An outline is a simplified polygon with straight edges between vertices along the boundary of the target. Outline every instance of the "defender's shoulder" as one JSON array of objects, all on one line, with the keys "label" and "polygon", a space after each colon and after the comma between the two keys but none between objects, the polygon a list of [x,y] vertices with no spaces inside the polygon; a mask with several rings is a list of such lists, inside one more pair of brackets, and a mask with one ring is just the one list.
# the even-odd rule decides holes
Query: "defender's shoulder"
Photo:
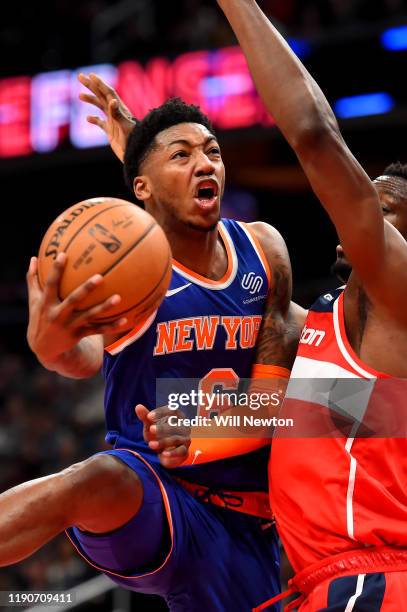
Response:
[{"label": "defender's shoulder", "polygon": [[317,312],[332,312],[334,304],[344,289],[343,285],[342,287],[329,291],[318,298],[313,304],[310,308],[310,311]]}]

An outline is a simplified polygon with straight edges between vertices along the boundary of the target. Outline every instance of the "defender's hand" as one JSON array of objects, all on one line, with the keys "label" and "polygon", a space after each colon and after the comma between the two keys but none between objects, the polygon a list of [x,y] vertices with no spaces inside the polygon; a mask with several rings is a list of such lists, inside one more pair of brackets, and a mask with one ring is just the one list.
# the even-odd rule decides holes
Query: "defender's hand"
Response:
[{"label": "defender's hand", "polygon": [[105,115],[105,119],[92,115],[87,116],[87,121],[92,124],[99,126],[106,134],[113,151],[119,159],[123,162],[127,142],[129,135],[137,124],[130,111],[120,98],[115,90],[109,86],[99,77],[93,73],[86,75],[82,73],[78,75],[78,80],[92,93],[80,93],[79,98],[83,101],[93,105],[103,111]]},{"label": "defender's hand", "polygon": [[87,336],[99,334],[117,334],[125,328],[128,319],[122,318],[108,324],[102,324],[94,321],[94,318],[99,316],[113,306],[119,303],[121,299],[119,295],[113,295],[102,303],[79,312],[81,304],[103,281],[102,275],[95,275],[76,289],[62,301],[58,298],[60,281],[67,260],[65,253],[59,253],[43,289],[40,286],[38,276],[38,261],[36,257],[32,257],[27,275],[27,280],[29,307],[29,321],[27,333],[27,338],[30,348],[44,365],[51,365],[63,354],[75,347],[81,339]]},{"label": "defender's hand", "polygon": [[161,463],[164,467],[169,468],[179,467],[185,461],[188,456],[188,450],[191,443],[191,428],[182,425],[178,426],[173,425],[169,425],[168,420],[170,416],[181,418],[185,418],[185,415],[179,410],[171,410],[167,407],[161,407],[151,411],[139,404],[135,409],[137,417],[142,421],[144,427],[143,432],[144,438],[151,449],[157,452]]}]

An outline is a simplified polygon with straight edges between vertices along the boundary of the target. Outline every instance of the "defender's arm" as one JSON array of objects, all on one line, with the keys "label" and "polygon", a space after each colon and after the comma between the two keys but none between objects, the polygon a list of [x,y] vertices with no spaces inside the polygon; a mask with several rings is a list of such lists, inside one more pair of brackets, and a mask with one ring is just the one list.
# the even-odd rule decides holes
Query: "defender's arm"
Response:
[{"label": "defender's arm", "polygon": [[369,178],[347,147],[341,135],[333,112],[320,88],[263,13],[254,0],[217,0],[236,34],[244,52],[259,92],[282,132],[296,153],[314,191],[327,211],[335,225],[346,253],[372,301],[387,307],[395,314],[407,318],[406,309],[400,308],[400,302],[407,302],[407,250],[404,239],[393,227],[383,222],[378,195]]}]

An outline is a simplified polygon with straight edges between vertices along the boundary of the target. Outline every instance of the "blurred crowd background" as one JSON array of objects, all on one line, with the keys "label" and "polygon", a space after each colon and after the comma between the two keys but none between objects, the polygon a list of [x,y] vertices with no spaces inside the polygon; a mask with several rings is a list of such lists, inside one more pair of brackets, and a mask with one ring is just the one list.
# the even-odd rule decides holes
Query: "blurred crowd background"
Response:
[{"label": "blurred crowd background", "polygon": [[[166,0],[57,0],[41,2],[24,1],[16,3],[6,3],[2,10],[2,22],[0,26],[0,43],[7,55],[6,72],[10,74],[54,69],[69,66],[82,65],[86,62],[118,61],[134,56],[146,56],[163,53],[171,55],[182,51],[207,47],[225,46],[233,42],[233,37],[214,0],[177,0],[173,3]],[[261,4],[266,13],[292,34],[304,36],[321,35],[331,28],[360,27],[382,20],[398,18],[406,6],[403,0],[265,0]]]},{"label": "blurred crowd background", "polygon": [[[89,381],[69,381],[44,370],[29,352],[25,338],[27,311],[24,275],[30,256],[36,252],[43,232],[58,212],[87,196],[110,195],[131,199],[122,182],[120,166],[106,147],[85,151],[66,150],[48,155],[33,154],[25,158],[0,160],[0,173],[3,188],[0,280],[0,491],[26,480],[55,472],[104,448],[103,395],[101,376]],[[105,62],[115,63],[133,58],[143,63],[156,54],[172,58],[184,51],[232,46],[236,41],[214,0],[50,0],[34,1],[23,0],[2,5],[0,40],[3,60],[0,71],[0,79]],[[407,65],[405,52],[385,57],[376,44],[379,31],[392,26],[407,24],[407,9],[403,0],[265,0],[259,3],[284,34],[310,41],[316,50],[306,61],[319,81],[338,97],[339,89],[356,91],[360,82],[372,91],[393,87],[399,103],[395,111],[385,116],[352,119],[341,124],[352,149],[372,175],[379,174],[387,163],[399,159],[407,161],[404,144],[407,111],[404,76]],[[225,214],[249,221],[260,218],[273,223],[286,238],[293,264],[296,299],[307,307],[321,292],[337,284],[328,271],[335,258],[336,234],[308,187],[292,155],[274,127],[220,133],[229,180],[225,201]],[[63,536],[27,561],[0,571],[0,590],[66,589],[94,575],[75,554]],[[112,604],[102,598],[83,609],[112,610]],[[151,611],[166,610],[155,598],[146,604]],[[133,601],[144,610],[141,597]],[[250,173],[240,170],[250,166]]]},{"label": "blurred crowd background", "polygon": [[[56,472],[93,454],[105,446],[103,426],[101,384],[98,378],[87,381],[75,381],[54,375],[43,368],[24,351],[8,354],[3,346],[0,359],[0,490],[3,491],[21,482]],[[67,539],[62,537],[29,560],[10,569],[0,571],[0,591],[68,588],[82,580],[87,574],[87,569],[77,556],[72,554],[72,548]]]}]

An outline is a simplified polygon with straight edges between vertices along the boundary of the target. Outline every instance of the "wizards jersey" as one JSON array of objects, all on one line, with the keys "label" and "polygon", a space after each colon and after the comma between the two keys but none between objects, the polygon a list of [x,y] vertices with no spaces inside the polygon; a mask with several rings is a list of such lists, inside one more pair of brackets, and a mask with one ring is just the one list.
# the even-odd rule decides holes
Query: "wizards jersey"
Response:
[{"label": "wizards jersey", "polygon": [[[267,261],[255,236],[246,224],[224,219],[219,225],[219,232],[227,254],[228,264],[225,276],[216,281],[203,277],[174,260],[170,287],[161,306],[146,322],[106,349],[103,369],[106,382],[105,405],[107,432],[106,440],[117,448],[132,448],[152,462],[158,462],[158,457],[143,440],[142,424],[135,415],[135,406],[140,403],[151,409],[164,404],[156,399],[156,382],[165,379],[196,379],[201,387],[211,389],[211,381],[225,374],[236,385],[240,378],[249,378],[255,356],[257,339],[270,282],[270,273]],[[267,491],[267,466],[269,446],[249,453],[200,465],[181,467],[174,471],[181,477],[205,485],[253,491]]]},{"label": "wizards jersey", "polygon": [[270,466],[270,484],[271,504],[276,517],[280,535],[291,563],[297,572],[325,558],[352,550],[383,546],[407,547],[407,455],[406,382],[376,371],[361,361],[352,348],[346,336],[343,302],[344,294],[341,289],[321,297],[310,309],[302,335],[281,415],[294,421],[294,434],[277,433],[273,441]]}]

